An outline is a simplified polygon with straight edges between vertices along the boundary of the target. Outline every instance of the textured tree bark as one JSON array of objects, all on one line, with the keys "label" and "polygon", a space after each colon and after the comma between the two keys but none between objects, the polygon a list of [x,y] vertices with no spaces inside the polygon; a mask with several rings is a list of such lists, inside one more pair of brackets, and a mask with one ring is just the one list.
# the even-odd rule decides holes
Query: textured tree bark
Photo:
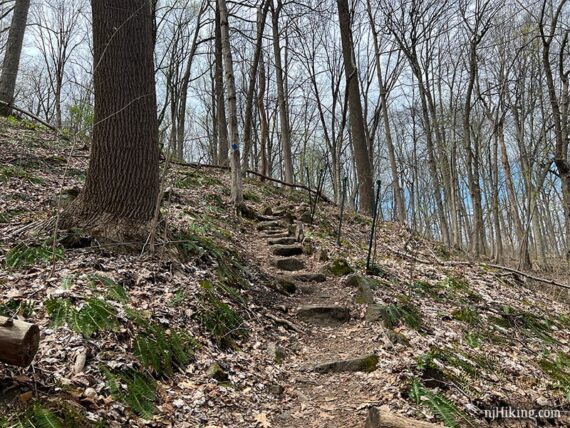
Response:
[{"label": "textured tree bark", "polygon": [[[15,4],[4,57],[0,79],[0,100],[10,104],[14,102],[15,89],[21,54],[26,27],[30,0],[16,0]],[[5,104],[0,104],[0,115],[6,116],[12,113],[9,106]]]},{"label": "textured tree bark", "polygon": [[264,29],[269,6],[269,0],[265,0],[265,4],[260,4],[257,14],[257,33],[256,44],[252,66],[250,72],[246,98],[245,102],[246,106],[245,111],[244,134],[244,143],[243,158],[242,162],[244,170],[248,168],[249,158],[252,145],[252,130],[253,112],[255,89],[255,85],[257,77],[257,70],[260,62],[263,38]]},{"label": "textured tree bark", "polygon": [[263,54],[260,57],[257,100],[260,123],[260,152],[261,156],[260,173],[265,176],[269,176],[270,174],[267,149],[267,144],[269,137],[269,130],[266,110],[264,100],[266,88],[266,81],[265,66],[263,58]]},{"label": "textured tree bark", "polygon": [[0,317],[0,361],[12,365],[23,367],[28,366],[32,361],[39,347],[40,331],[37,325],[31,324],[17,320],[10,320],[4,317]]},{"label": "textured tree bark", "polygon": [[232,154],[231,159],[231,192],[232,202],[237,206],[243,205],[243,187],[241,173],[237,111],[237,105],[235,84],[233,68],[233,63],[229,35],[229,27],[227,6],[225,0],[218,0],[221,34],[221,40],[226,82],[227,101],[228,105],[229,115],[230,142]]},{"label": "textured tree bark", "polygon": [[216,107],[217,123],[213,126],[217,126],[218,136],[218,161],[221,166],[227,166],[229,163],[229,142],[226,114],[225,106],[224,89],[223,64],[222,43],[221,34],[219,5],[216,2],[215,31],[215,85]]},{"label": "textured tree bark", "polygon": [[374,200],[374,190],[373,185],[371,160],[369,155],[364,121],[360,96],[360,91],[353,45],[350,18],[350,12],[347,0],[337,0],[343,54],[345,71],[347,82],[347,86],[349,106],[349,117],[351,129],[353,148],[357,171],[361,213],[370,214],[373,212]]},{"label": "textured tree bark", "polygon": [[273,45],[275,61],[275,74],[278,94],[279,118],[281,133],[281,140],[283,160],[284,181],[291,184],[294,183],[293,167],[289,116],[286,101],[286,95],[283,70],[282,66],[281,51],[279,40],[279,15],[283,5],[281,0],[278,0],[277,8],[272,7],[272,17]]},{"label": "textured tree bark", "polygon": [[157,203],[159,188],[159,156],[157,111],[154,74],[151,12],[147,0],[125,0],[119,4],[112,0],[92,0],[94,59],[94,80],[95,100],[93,140],[85,187],[81,195],[62,217],[62,226],[86,228],[95,236],[122,241],[127,237],[139,242],[143,238],[143,230],[148,231],[148,224],[153,218]]}]

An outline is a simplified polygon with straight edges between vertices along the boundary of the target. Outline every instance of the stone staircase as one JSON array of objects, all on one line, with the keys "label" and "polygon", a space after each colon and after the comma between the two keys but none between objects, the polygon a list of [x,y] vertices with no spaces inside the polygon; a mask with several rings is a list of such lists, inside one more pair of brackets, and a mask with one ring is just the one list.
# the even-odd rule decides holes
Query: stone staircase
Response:
[{"label": "stone staircase", "polygon": [[[258,218],[256,237],[270,256],[269,265],[283,291],[290,295],[295,308],[287,308],[288,314],[307,327],[306,332],[298,338],[302,352],[286,353],[280,345],[270,344],[281,349],[278,364],[288,364],[287,368],[294,372],[291,376],[302,380],[293,383],[290,393],[293,397],[277,418],[273,426],[286,428],[307,427],[339,428],[357,426],[364,427],[364,415],[357,418],[361,423],[356,424],[354,413],[347,413],[340,404],[344,394],[360,405],[371,395],[367,389],[367,377],[377,370],[381,361],[377,351],[376,338],[353,316],[359,304],[366,304],[374,309],[374,297],[367,278],[357,275],[349,275],[353,270],[340,259],[327,263],[328,256],[321,254],[317,258],[307,253],[305,244],[304,223],[295,219],[308,217],[296,214],[300,207],[290,205],[276,208],[268,208]],[[385,412],[370,411],[366,424],[368,428],[387,426],[436,426],[432,425],[416,425],[416,421]],[[339,400],[339,409],[331,415],[322,416],[304,415],[305,409],[318,404],[326,391],[320,383],[332,388],[337,392],[329,391],[335,400]],[[308,376],[335,376],[340,377],[310,382],[304,380]],[[399,421],[405,425],[384,425],[376,420]]]}]

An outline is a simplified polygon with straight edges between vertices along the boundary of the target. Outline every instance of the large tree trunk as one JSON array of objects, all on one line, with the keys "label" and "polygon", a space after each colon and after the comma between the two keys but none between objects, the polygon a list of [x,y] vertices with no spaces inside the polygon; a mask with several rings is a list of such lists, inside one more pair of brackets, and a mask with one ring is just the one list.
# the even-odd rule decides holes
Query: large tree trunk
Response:
[{"label": "large tree trunk", "polygon": [[350,12],[347,0],[337,0],[343,54],[349,105],[349,117],[351,129],[353,149],[355,158],[358,180],[360,203],[360,210],[367,215],[373,213],[374,197],[374,193],[371,162],[368,150],[366,134],[361,102],[359,85],[355,58],[350,19]]},{"label": "large tree trunk", "polygon": [[[30,4],[30,0],[16,0],[15,4],[4,57],[0,79],[0,101],[10,104],[14,101],[16,83],[27,20],[28,12]],[[9,115],[11,111],[8,105],[0,103],[0,115]]]},{"label": "large tree trunk", "polygon": [[230,144],[232,153],[231,160],[231,175],[232,179],[231,186],[231,194],[233,203],[238,206],[243,205],[243,190],[241,172],[237,113],[237,104],[235,84],[233,69],[233,63],[230,43],[229,32],[228,12],[225,0],[218,0],[220,16],[221,37],[222,49],[226,82],[227,100],[229,113]]},{"label": "large tree trunk", "polygon": [[128,236],[134,240],[142,238],[142,231],[148,232],[148,222],[154,218],[159,190],[159,165],[158,128],[153,59],[152,20],[147,0],[124,0],[119,8],[114,0],[92,0],[95,104],[92,149],[84,191],[64,216],[64,224],[88,228],[96,236],[120,241]]},{"label": "large tree trunk", "polygon": [[272,25],[273,45],[275,61],[275,70],[279,111],[279,117],[281,132],[281,140],[283,160],[284,181],[290,184],[294,184],[294,179],[292,155],[289,117],[286,100],[286,95],[284,79],[285,79],[282,66],[281,51],[279,40],[279,15],[283,5],[281,0],[278,0],[278,4],[277,8],[272,8]]}]

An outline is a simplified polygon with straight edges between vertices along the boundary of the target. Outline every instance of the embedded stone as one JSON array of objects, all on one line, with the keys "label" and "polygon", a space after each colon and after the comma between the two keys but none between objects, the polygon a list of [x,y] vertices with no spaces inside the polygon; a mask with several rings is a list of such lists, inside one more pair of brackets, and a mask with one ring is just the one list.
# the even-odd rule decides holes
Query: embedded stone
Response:
[{"label": "embedded stone", "polygon": [[313,368],[313,371],[321,374],[330,373],[355,372],[362,372],[369,373],[376,370],[380,358],[374,354],[364,356],[348,360],[341,360],[328,362],[318,365]]},{"label": "embedded stone", "polygon": [[332,326],[333,325],[338,325],[350,321],[350,312],[349,308],[334,305],[330,306],[314,305],[308,305],[300,307],[297,313],[298,318],[303,321],[315,324]]},{"label": "embedded stone", "polygon": [[296,281],[303,282],[324,282],[326,281],[326,277],[324,274],[320,273],[311,273],[309,274],[297,274],[292,276],[292,279]]},{"label": "embedded stone", "polygon": [[346,259],[336,259],[324,267],[324,270],[328,272],[337,277],[344,276],[355,272]]},{"label": "embedded stone", "polygon": [[291,245],[295,243],[296,242],[295,238],[288,236],[284,237],[274,238],[267,240],[268,245]]},{"label": "embedded stone", "polygon": [[295,258],[289,257],[291,258],[280,258],[273,261],[274,265],[279,269],[287,271],[296,271],[301,270],[305,268],[305,264],[302,260]]},{"label": "embedded stone", "polygon": [[299,245],[274,245],[271,249],[272,254],[279,256],[283,256],[287,257],[297,255],[303,254],[303,247]]}]

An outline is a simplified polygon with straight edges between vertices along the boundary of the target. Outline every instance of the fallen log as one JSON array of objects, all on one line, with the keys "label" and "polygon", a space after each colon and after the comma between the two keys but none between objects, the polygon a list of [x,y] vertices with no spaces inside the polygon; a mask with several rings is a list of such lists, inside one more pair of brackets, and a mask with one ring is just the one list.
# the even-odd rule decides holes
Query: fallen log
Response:
[{"label": "fallen log", "polygon": [[32,361],[39,347],[40,331],[37,325],[17,320],[12,320],[5,317],[0,317],[0,361],[12,365],[23,367],[28,366]]},{"label": "fallen log", "polygon": [[365,428],[441,428],[441,425],[434,424],[416,420],[402,416],[374,407],[369,407]]}]

